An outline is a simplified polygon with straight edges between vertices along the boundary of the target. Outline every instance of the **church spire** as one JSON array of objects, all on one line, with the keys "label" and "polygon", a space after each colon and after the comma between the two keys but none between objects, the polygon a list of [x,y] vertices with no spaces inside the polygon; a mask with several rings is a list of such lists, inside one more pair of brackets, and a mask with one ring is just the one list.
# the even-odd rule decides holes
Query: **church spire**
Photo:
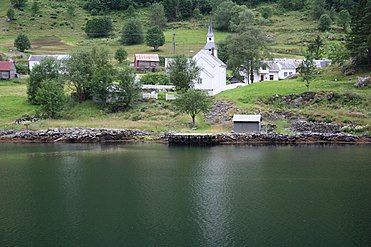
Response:
[{"label": "church spire", "polygon": [[204,50],[208,51],[210,54],[216,57],[217,57],[217,51],[215,43],[214,33],[213,28],[213,23],[211,18],[210,21],[210,22],[207,35],[207,40],[206,44],[204,48]]},{"label": "church spire", "polygon": [[212,20],[210,18],[210,24],[209,25],[207,37],[214,37],[213,24]]}]

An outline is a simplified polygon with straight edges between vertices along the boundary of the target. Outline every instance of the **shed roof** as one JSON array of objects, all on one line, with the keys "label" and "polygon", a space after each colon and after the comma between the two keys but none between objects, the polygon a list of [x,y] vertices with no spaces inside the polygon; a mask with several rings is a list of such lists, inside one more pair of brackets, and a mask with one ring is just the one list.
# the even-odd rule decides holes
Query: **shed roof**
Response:
[{"label": "shed roof", "polygon": [[135,59],[141,61],[145,61],[158,62],[160,61],[159,56],[158,54],[135,54]]},{"label": "shed roof", "polygon": [[0,71],[9,71],[13,69],[14,63],[11,61],[0,61]]},{"label": "shed roof", "polygon": [[28,60],[29,61],[36,61],[34,62],[38,61],[38,62],[43,60],[47,58],[52,58],[56,60],[65,60],[70,58],[70,56],[68,55],[61,54],[59,55],[31,55]]},{"label": "shed roof", "polygon": [[263,117],[259,114],[260,115],[238,115],[236,113],[233,117],[233,122],[261,122],[262,118]]}]

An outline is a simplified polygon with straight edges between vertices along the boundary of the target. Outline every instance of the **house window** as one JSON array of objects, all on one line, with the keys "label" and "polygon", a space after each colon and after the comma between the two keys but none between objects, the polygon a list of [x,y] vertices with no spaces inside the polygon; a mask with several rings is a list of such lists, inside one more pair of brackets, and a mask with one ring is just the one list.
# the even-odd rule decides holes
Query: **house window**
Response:
[{"label": "house window", "polygon": [[202,78],[198,78],[197,82],[198,84],[202,84]]},{"label": "house window", "polygon": [[284,72],[284,73],[285,78],[288,74],[287,72]]},{"label": "house window", "polygon": [[266,64],[265,66],[264,64],[262,67],[263,70],[266,70],[267,68]]},{"label": "house window", "polygon": [[292,75],[294,73],[290,72],[289,71],[289,75]]},{"label": "house window", "polygon": [[274,75],[271,75],[269,76],[270,80],[274,80]]}]

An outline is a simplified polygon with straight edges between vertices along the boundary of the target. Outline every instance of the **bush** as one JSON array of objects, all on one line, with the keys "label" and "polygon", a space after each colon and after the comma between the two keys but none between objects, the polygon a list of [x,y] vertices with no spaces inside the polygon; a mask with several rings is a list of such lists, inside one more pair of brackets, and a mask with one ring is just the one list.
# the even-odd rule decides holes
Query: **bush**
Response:
[{"label": "bush", "polygon": [[92,38],[99,37],[107,37],[110,33],[112,31],[113,27],[111,19],[110,19],[106,17],[98,17],[87,21],[85,29],[85,33],[86,33],[88,37]]},{"label": "bush", "polygon": [[61,111],[63,110],[66,100],[64,92],[63,85],[55,80],[46,80],[40,87],[37,91],[36,99],[39,103],[40,107],[39,109],[40,113],[43,117],[53,118],[57,118],[61,116]]},{"label": "bush", "polygon": [[170,85],[170,79],[168,75],[164,73],[159,72],[157,73],[149,73],[142,76],[140,81],[141,81],[142,84],[159,85]]},{"label": "bush", "polygon": [[269,6],[265,6],[261,8],[260,12],[263,18],[268,19],[272,16],[273,12],[271,7]]},{"label": "bush", "polygon": [[7,12],[7,16],[10,21],[14,20],[15,17],[15,13],[13,8],[9,8]]},{"label": "bush", "polygon": [[122,63],[126,60],[128,55],[126,50],[124,48],[120,48],[116,50],[114,58],[120,63]]}]

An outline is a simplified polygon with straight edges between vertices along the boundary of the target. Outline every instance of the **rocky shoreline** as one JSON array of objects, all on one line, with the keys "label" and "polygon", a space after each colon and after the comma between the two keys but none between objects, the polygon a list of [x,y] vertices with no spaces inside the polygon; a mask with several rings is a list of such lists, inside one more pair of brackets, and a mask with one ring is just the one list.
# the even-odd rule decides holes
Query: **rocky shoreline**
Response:
[{"label": "rocky shoreline", "polygon": [[[229,133],[207,134],[188,134],[166,133],[161,134],[147,131],[122,129],[103,129],[81,128],[57,128],[55,129],[22,131],[12,130],[0,130],[0,142],[29,143],[56,143],[60,142],[65,143],[113,143],[144,142],[153,142],[183,144],[192,145],[209,144],[213,145],[224,144],[314,144],[318,143],[339,144],[371,144],[371,135],[358,136],[342,133],[317,133],[309,132],[290,135],[285,135],[273,133],[257,133],[243,134]],[[183,142],[185,137],[187,137],[187,143]]]}]

